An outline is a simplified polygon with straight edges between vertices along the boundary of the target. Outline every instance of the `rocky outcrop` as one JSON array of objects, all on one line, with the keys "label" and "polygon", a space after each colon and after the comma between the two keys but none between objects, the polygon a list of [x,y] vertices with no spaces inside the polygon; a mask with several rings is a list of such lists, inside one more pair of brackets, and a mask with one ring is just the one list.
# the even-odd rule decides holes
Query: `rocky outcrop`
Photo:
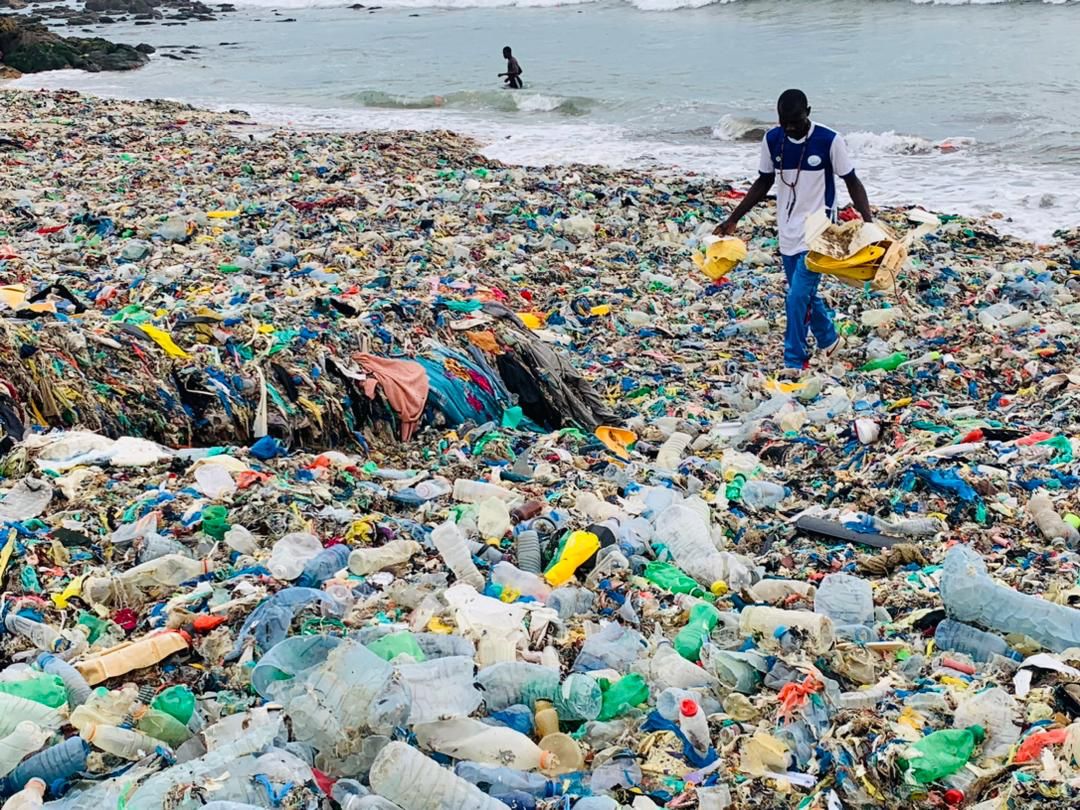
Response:
[{"label": "rocky outcrop", "polygon": [[51,31],[38,21],[24,16],[0,15],[0,62],[24,73],[70,68],[86,70],[91,72],[135,69],[147,63],[148,56],[133,46],[113,43],[101,38],[85,38],[63,37]]}]

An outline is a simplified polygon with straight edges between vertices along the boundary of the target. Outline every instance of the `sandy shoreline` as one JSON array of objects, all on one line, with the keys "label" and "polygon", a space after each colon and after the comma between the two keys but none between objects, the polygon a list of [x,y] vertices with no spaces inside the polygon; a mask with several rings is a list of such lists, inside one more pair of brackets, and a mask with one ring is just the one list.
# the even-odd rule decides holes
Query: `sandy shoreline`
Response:
[{"label": "sandy shoreline", "polygon": [[[470,342],[440,322],[438,315],[452,297],[496,301],[516,312],[556,313],[559,328],[544,335],[592,379],[603,369],[602,334],[585,328],[579,296],[590,306],[610,306],[608,331],[625,338],[639,323],[690,366],[727,354],[740,321],[765,316],[770,330],[752,338],[748,363],[764,371],[778,367],[783,292],[771,209],[756,210],[740,230],[752,247],[746,270],[722,288],[712,288],[690,261],[692,244],[728,211],[740,190],[710,178],[587,166],[507,167],[478,155],[478,144],[448,132],[385,133],[272,131],[241,114],[209,112],[176,102],[107,100],[66,92],[1,91],[8,117],[4,141],[2,280],[34,290],[51,283],[63,287],[86,315],[61,302],[62,321],[38,324],[30,338],[53,355],[87,351],[81,359],[35,367],[17,354],[17,339],[2,350],[3,364],[38,425],[81,425],[116,435],[134,432],[175,445],[248,439],[260,384],[244,367],[239,381],[215,380],[211,396],[201,375],[260,357],[267,375],[271,358],[293,362],[310,406],[280,394],[279,429],[302,445],[325,446],[357,433],[319,369],[318,352],[412,354],[437,334],[468,349]],[[914,248],[905,294],[916,294],[934,263],[959,267],[1018,259],[1061,260],[1065,246],[1042,248],[993,233],[985,224],[945,216],[939,233]],[[175,359],[190,360],[204,400],[194,411],[179,382],[171,391],[156,390],[156,382],[176,374]],[[837,290],[828,293],[841,318],[857,319],[859,309],[887,304]],[[175,348],[146,340],[144,322],[176,339]],[[901,210],[887,210],[881,216],[902,231],[911,227]],[[664,362],[656,357],[643,361],[646,372]],[[84,386],[104,397],[84,396]]]}]

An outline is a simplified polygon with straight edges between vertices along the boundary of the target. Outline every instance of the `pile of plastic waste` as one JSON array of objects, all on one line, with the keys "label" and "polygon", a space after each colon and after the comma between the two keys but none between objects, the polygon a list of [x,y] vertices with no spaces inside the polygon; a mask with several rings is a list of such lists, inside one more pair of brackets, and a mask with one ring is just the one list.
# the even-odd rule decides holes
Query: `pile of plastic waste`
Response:
[{"label": "pile of plastic waste", "polygon": [[698,269],[706,236],[739,192],[725,183],[586,167],[527,169],[490,164],[452,134],[268,134],[237,118],[166,103],[131,104],[66,94],[9,94],[0,183],[0,579],[0,796],[5,808],[493,810],[497,809],[975,807],[1073,806],[1080,798],[1080,468],[1077,417],[1080,236],[1043,248],[1000,237],[983,224],[920,212],[884,212],[911,257],[892,290],[829,288],[846,347],[795,381],[778,380],[783,289],[771,213],[754,215],[743,265],[711,278]]}]

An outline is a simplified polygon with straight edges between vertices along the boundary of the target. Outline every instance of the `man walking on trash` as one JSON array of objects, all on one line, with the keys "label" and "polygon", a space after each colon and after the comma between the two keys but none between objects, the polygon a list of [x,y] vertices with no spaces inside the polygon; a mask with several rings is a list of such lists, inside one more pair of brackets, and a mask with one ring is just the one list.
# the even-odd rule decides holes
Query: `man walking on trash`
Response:
[{"label": "man walking on trash", "polygon": [[767,132],[762,141],[758,178],[726,221],[716,229],[715,234],[733,235],[740,219],[765,198],[779,175],[780,182],[776,196],[780,252],[787,283],[784,355],[785,375],[796,375],[809,366],[808,331],[813,333],[817,346],[828,358],[841,344],[830,313],[817,291],[821,276],[806,267],[805,258],[808,251],[805,234],[806,219],[824,207],[833,218],[836,212],[836,175],[844,180],[854,206],[865,222],[873,220],[867,193],[856,173],[842,137],[834,131],[812,121],[807,97],[801,90],[789,89],[781,95],[777,103],[779,126]]}]

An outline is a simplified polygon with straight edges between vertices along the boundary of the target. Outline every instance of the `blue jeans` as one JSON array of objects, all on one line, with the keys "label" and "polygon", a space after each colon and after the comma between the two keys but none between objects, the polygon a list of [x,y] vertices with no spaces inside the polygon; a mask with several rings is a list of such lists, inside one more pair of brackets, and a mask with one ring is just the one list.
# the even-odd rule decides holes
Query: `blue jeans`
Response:
[{"label": "blue jeans", "polygon": [[806,252],[790,256],[781,255],[788,286],[785,305],[787,322],[785,334],[784,357],[785,367],[802,369],[809,360],[808,331],[813,333],[817,346],[823,348],[831,345],[838,338],[830,311],[817,293],[821,277],[807,268],[805,262]]}]

